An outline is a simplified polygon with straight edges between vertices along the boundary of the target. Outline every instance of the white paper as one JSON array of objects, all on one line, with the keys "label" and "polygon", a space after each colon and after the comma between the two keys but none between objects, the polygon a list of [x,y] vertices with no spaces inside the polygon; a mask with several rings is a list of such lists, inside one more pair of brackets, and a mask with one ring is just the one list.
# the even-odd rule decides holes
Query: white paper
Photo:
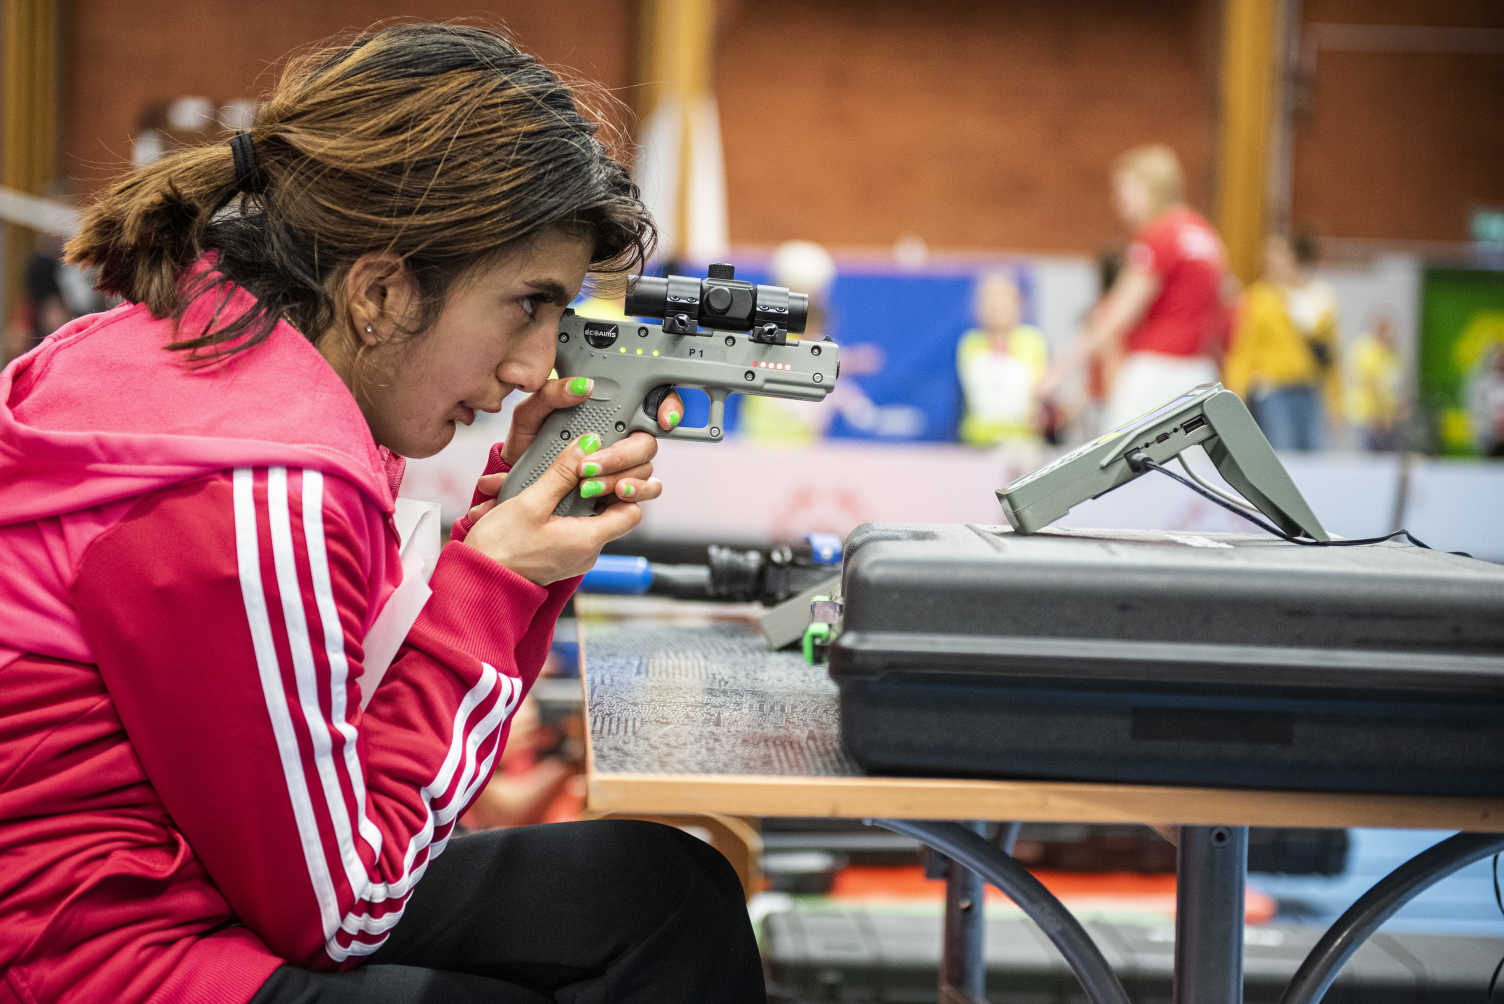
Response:
[{"label": "white paper", "polygon": [[398,497],[393,519],[399,534],[402,580],[387,600],[364,640],[362,673],[357,682],[361,691],[361,708],[366,707],[406,636],[432,593],[428,582],[436,565],[442,544],[440,508],[438,503]]}]

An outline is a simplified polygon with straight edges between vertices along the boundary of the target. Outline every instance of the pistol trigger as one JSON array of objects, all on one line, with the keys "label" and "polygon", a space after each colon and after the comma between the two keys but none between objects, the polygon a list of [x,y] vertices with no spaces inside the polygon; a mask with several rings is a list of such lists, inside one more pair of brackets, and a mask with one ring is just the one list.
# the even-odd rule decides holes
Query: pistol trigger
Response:
[{"label": "pistol trigger", "polygon": [[662,385],[649,391],[644,400],[643,407],[644,413],[656,427],[658,420],[658,411],[662,403],[673,389],[672,385]]}]

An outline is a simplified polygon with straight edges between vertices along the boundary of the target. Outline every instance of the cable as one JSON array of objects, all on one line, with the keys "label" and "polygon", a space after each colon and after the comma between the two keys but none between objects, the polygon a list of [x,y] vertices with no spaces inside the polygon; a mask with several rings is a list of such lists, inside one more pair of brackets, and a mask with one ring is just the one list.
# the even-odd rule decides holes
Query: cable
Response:
[{"label": "cable", "polygon": [[1199,485],[1231,504],[1235,505],[1252,513],[1259,513],[1256,508],[1244,500],[1227,492],[1220,490],[1203,479],[1192,470],[1184,458],[1184,454],[1176,454],[1175,458],[1187,475]]},{"label": "cable", "polygon": [[[1402,529],[1377,537],[1321,541],[1290,534],[1254,514],[1250,509],[1233,503],[1222,497],[1222,493],[1181,476],[1145,456],[1141,451],[1136,450],[1127,454],[1125,458],[1131,470],[1140,473],[1146,470],[1155,470],[1178,482],[1217,505],[1253,523],[1267,532],[1290,542],[1306,546],[1361,546],[1387,542],[1398,536],[1404,536],[1411,544],[1426,549],[1432,548],[1411,534],[1408,530]],[[1466,557],[1472,557],[1464,552],[1455,551],[1446,553]]]},{"label": "cable", "polygon": [[[1496,904],[1504,916],[1504,894],[1501,894],[1499,871],[1500,853],[1493,855],[1491,873]],[[1492,1004],[1501,975],[1504,971],[1504,958],[1501,958],[1494,971],[1489,982],[1485,1004]]]}]

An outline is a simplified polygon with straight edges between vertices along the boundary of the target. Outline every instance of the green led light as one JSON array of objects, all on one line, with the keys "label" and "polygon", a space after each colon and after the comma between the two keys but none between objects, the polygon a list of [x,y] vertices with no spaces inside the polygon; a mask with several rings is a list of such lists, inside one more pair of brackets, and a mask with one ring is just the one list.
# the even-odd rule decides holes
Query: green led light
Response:
[{"label": "green led light", "polygon": [[635,351],[635,355],[641,356],[643,353],[643,349],[639,346]]},{"label": "green led light", "polygon": [[626,350],[627,351],[625,347],[619,347],[618,351],[622,354],[626,354]]},{"label": "green led light", "polygon": [[651,352],[652,357],[660,357],[660,351],[654,348]]}]

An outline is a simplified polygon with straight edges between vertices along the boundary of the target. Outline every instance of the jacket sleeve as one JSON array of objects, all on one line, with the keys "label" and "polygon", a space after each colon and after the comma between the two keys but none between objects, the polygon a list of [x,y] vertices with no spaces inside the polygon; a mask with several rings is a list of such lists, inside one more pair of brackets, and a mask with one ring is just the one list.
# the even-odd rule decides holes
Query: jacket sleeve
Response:
[{"label": "jacket sleeve", "polygon": [[[559,615],[582,581],[584,576],[575,576],[549,584],[546,588],[547,596],[543,603],[530,631],[518,646],[520,664],[541,666],[552,640],[554,627]],[[509,473],[512,468],[503,457],[505,443],[495,443],[490,450],[484,474]],[[474,523],[467,511],[451,528],[451,543],[462,543]],[[489,499],[476,488],[469,506],[474,507]],[[527,682],[529,687],[533,681],[530,677]]]},{"label": "jacket sleeve", "polygon": [[373,549],[385,546],[380,526],[353,485],[315,472],[263,467],[205,479],[153,496],[88,549],[73,590],[82,627],[131,744],[159,797],[239,919],[281,957],[297,965],[325,969],[353,963],[381,947],[429,862],[443,850],[458,817],[486,783],[512,714],[539,667],[558,607],[547,592],[465,546],[445,549],[431,579],[433,594],[363,712],[358,687],[364,626],[369,624]]}]

